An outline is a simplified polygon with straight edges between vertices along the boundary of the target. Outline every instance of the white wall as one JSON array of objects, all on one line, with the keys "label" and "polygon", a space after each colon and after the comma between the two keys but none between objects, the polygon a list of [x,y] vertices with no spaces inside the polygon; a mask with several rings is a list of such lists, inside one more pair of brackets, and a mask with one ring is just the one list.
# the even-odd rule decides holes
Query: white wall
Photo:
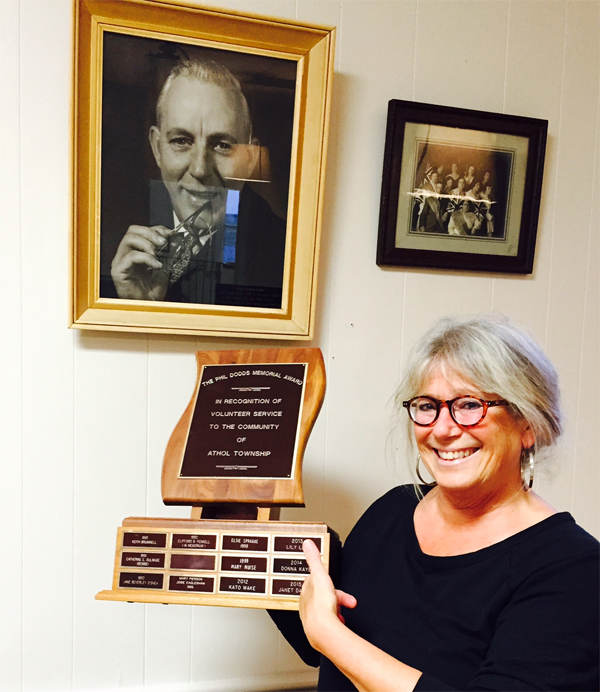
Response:
[{"label": "white wall", "polygon": [[[306,510],[286,510],[285,519],[324,520],[344,536],[367,505],[386,489],[409,478],[403,453],[397,456],[390,440],[390,400],[408,347],[438,315],[503,311],[523,325],[542,343],[559,370],[569,420],[556,477],[535,484],[557,508],[570,510],[584,527],[599,536],[598,346],[600,2],[594,0],[233,0],[220,2],[225,7],[339,27],[315,346],[323,349],[328,371],[328,394],[305,456]],[[69,247],[69,113],[71,48],[71,5],[69,0],[0,0],[0,122],[2,238],[1,305],[2,397],[0,401],[0,514],[2,529],[0,684],[1,692],[141,688],[178,692],[258,689],[315,678],[279,637],[263,611],[95,602],[94,593],[110,586],[116,528],[126,516],[186,516],[186,511],[163,507],[160,495],[160,469],[165,445],[190,396],[195,376],[194,350],[257,347],[263,343],[68,331],[67,326]],[[522,277],[376,267],[375,252],[387,102],[391,97],[549,119],[549,137],[534,274]]]}]

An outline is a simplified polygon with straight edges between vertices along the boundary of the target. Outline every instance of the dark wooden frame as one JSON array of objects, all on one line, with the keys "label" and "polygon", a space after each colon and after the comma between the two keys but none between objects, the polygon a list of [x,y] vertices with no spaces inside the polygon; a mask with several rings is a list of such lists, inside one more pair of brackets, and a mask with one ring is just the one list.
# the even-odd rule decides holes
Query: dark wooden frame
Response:
[{"label": "dark wooden frame", "polygon": [[[392,265],[412,267],[528,274],[532,272],[540,201],[548,121],[538,119],[397,100],[391,100],[389,104],[385,145],[377,252],[377,264],[381,266]],[[519,162],[525,171],[520,218],[515,219],[518,226],[518,250],[515,256],[435,249],[399,247],[397,243],[398,209],[401,185],[406,183],[407,166],[402,166],[404,149],[408,144],[405,135],[406,123],[413,123],[482,132],[500,136],[507,135],[527,139],[526,161]],[[422,246],[435,238],[420,233]],[[505,201],[508,209],[510,197]],[[411,222],[407,216],[405,221]]]}]

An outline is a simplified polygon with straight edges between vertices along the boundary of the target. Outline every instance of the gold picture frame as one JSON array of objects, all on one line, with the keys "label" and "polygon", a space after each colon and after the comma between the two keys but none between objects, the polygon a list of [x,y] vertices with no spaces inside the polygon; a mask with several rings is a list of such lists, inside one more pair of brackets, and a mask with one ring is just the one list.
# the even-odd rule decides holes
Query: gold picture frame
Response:
[{"label": "gold picture frame", "polygon": [[[194,6],[170,0],[74,0],[74,49],[72,159],[73,207],[71,327],[79,329],[301,340],[312,339],[335,36],[336,29]],[[236,180],[236,192],[227,191],[220,213],[209,207],[211,221],[202,230],[205,245],[196,241],[191,254],[213,247],[212,237],[224,237],[211,260],[193,265],[217,269],[194,270],[208,289],[191,289],[174,298],[178,272],[167,273],[166,260],[157,259],[159,269],[143,267],[143,271],[164,273],[168,287],[158,300],[123,292],[111,269],[126,232],[138,238],[126,251],[148,252],[135,233],[150,234],[159,224],[152,221],[155,193],[170,202],[171,235],[191,233],[186,224],[197,212],[179,224],[176,190],[197,194],[175,179],[162,159],[157,157],[153,133],[162,132],[155,108],[166,78],[176,66],[199,60],[217,62],[233,75],[245,100],[252,136],[245,148],[254,152],[252,173]],[[266,152],[272,166],[266,174],[258,169]],[[200,151],[199,139],[185,141],[186,150]],[[209,156],[221,155],[227,143],[211,147]],[[237,279],[242,262],[246,262],[246,278]],[[229,199],[236,197],[238,205],[230,216]],[[243,211],[244,198],[255,204]]]}]

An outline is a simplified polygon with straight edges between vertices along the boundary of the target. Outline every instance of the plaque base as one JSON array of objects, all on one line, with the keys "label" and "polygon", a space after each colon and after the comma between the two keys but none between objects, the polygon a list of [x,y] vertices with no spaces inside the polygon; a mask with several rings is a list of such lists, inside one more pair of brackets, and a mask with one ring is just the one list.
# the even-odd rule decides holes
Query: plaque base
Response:
[{"label": "plaque base", "polygon": [[118,530],[112,589],[99,592],[95,599],[133,602],[242,607],[266,609],[298,610],[299,596],[303,582],[309,572],[302,550],[302,541],[307,538],[314,540],[320,550],[325,569],[329,571],[331,554],[337,552],[339,537],[324,524],[296,522],[199,519],[133,518],[126,518]]}]

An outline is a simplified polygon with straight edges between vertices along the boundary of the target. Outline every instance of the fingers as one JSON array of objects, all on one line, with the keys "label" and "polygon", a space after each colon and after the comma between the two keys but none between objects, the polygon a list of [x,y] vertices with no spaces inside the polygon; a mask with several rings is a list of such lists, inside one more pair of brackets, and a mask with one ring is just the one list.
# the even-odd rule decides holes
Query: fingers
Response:
[{"label": "fingers", "polygon": [[111,275],[119,298],[142,300],[163,300],[168,286],[168,277],[163,270],[163,265],[156,255],[167,243],[172,231],[162,226],[147,227],[134,225],[129,227],[120,243],[111,265]]},{"label": "fingers", "polygon": [[116,270],[122,271],[132,264],[145,264],[154,269],[160,269],[162,265],[155,255],[166,243],[171,231],[162,226],[148,227],[134,225],[129,227],[119,246],[113,262]]},{"label": "fingers", "polygon": [[325,572],[321,559],[320,552],[315,543],[311,539],[306,539],[303,543],[303,551],[307,561],[311,574],[321,571]]},{"label": "fingers", "polygon": [[[310,571],[311,577],[320,577],[325,576],[330,586],[329,588],[333,588],[330,578],[322,564],[320,553],[313,540],[308,539],[303,542],[303,549]],[[335,590],[335,594],[338,608],[338,616],[339,616],[339,607],[356,608],[357,601],[355,597],[341,590]]]},{"label": "fingers", "polygon": [[357,603],[357,599],[352,595],[340,590],[336,590],[336,594],[338,605],[351,609],[356,607]]}]

